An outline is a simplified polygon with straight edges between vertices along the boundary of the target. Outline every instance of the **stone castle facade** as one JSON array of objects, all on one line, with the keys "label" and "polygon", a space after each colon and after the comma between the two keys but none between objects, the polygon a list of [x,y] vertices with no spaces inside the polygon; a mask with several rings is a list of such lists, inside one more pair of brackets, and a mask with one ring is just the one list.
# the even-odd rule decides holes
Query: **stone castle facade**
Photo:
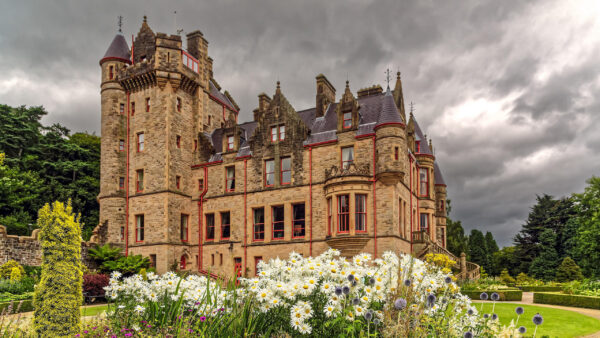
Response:
[{"label": "stone castle facade", "polygon": [[127,253],[148,256],[160,274],[172,268],[229,276],[236,274],[254,276],[258,260],[287,256],[292,250],[305,255],[317,255],[330,248],[339,249],[346,257],[365,251],[377,255],[389,250],[406,253],[446,252],[446,187],[432,149],[412,113],[406,115],[400,73],[393,89],[374,86],[352,92],[347,81],[341,96],[323,74],[315,77],[315,108],[298,111],[287,101],[279,82],[272,97],[263,93],[258,96],[258,108],[254,109],[252,122],[238,123],[240,109],[228,92],[221,89],[213,75],[213,61],[208,55],[208,42],[199,30],[188,34],[185,50],[180,36],[153,32],[145,19],[130,49],[122,34],[117,34],[101,61],[101,158],[100,223],[94,232],[93,241],[121,245]]}]

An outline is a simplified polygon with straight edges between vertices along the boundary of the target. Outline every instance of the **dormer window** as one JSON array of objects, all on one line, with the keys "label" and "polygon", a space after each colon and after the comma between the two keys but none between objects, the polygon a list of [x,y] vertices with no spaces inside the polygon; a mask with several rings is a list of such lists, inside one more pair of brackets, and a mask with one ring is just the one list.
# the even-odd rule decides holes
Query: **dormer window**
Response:
[{"label": "dormer window", "polygon": [[420,153],[421,150],[420,147],[421,149],[420,145],[420,141],[415,141],[415,151],[416,153]]},{"label": "dormer window", "polygon": [[280,126],[275,126],[271,127],[271,141],[274,142],[281,141],[285,140],[285,125],[278,125]]},{"label": "dormer window", "polygon": [[227,150],[230,151],[234,149],[234,137],[232,134],[231,136],[227,136]]},{"label": "dormer window", "polygon": [[343,114],[343,128],[346,129],[351,128],[352,126],[352,113],[350,112],[348,112]]}]

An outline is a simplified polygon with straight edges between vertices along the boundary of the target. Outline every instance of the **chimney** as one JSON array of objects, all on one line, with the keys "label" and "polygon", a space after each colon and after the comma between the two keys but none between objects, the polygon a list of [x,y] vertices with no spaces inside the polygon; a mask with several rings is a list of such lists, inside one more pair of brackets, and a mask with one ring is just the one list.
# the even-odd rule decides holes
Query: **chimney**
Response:
[{"label": "chimney", "polygon": [[333,86],[323,74],[316,75],[316,85],[317,89],[316,100],[316,117],[323,117],[329,104],[335,102],[335,89]]},{"label": "chimney", "polygon": [[268,108],[269,105],[271,101],[271,99],[267,94],[263,93],[262,93],[258,95],[259,101],[259,106],[258,108],[260,112],[265,112]]},{"label": "chimney", "polygon": [[202,60],[203,39],[204,41],[203,34],[198,30],[187,34],[187,52],[192,55],[195,59]]},{"label": "chimney", "polygon": [[207,63],[209,79],[212,79],[213,77],[213,59],[210,57],[207,58]]}]

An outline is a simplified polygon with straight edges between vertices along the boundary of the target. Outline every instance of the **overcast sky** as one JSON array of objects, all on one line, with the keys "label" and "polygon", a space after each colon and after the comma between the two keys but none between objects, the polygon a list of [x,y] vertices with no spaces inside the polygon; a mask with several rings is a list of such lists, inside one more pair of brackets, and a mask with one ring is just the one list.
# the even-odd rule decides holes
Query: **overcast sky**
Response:
[{"label": "overcast sky", "polygon": [[43,123],[60,123],[75,131],[100,132],[100,69],[98,64],[117,30],[117,15],[125,16],[123,30],[128,39],[139,30],[144,14],[154,32],[175,33],[176,29],[183,29],[185,33],[200,29],[209,41],[209,54],[214,60],[214,74],[219,83],[232,94],[241,108],[241,121],[249,120],[260,92],[274,93],[276,80],[280,79],[283,92],[297,111],[314,106],[315,76],[322,72],[337,87],[339,100],[347,77],[353,91],[377,83],[385,86],[385,69],[401,70],[406,102],[415,101],[415,115],[425,133],[432,138],[437,158],[447,182],[452,206],[451,218],[461,220],[467,231],[474,228],[493,232],[500,245],[509,245],[526,217],[536,195],[544,193],[560,196],[582,191],[588,178],[600,174],[600,8],[600,1],[445,0],[433,1],[321,1],[119,1],[2,1],[0,8],[0,103],[12,105],[43,105],[49,112]]}]

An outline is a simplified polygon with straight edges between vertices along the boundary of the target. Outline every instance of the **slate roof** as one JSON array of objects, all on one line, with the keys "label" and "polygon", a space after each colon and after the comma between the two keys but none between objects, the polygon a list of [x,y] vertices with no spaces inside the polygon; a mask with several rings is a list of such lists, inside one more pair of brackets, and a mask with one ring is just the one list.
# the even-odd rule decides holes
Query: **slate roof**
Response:
[{"label": "slate roof", "polygon": [[233,110],[234,111],[238,111],[235,107],[235,106],[229,99],[226,95],[220,92],[220,91],[215,85],[212,81],[209,81],[210,93],[210,95],[216,98],[227,105],[229,109]]},{"label": "slate roof", "polygon": [[443,176],[437,162],[434,162],[434,181],[436,185],[443,185],[445,186],[446,184],[444,180]]},{"label": "slate roof", "polygon": [[[239,157],[251,155],[251,151],[249,145],[249,140],[255,129],[258,123],[254,121],[251,121],[238,125],[243,131],[240,141],[240,146],[236,157]],[[215,154],[211,156],[208,162],[222,161],[222,157],[221,155],[223,151],[223,129],[219,128],[210,133],[204,133],[205,135],[210,141],[215,150]]]},{"label": "slate roof", "polygon": [[415,138],[416,141],[420,141],[420,152],[416,153],[418,154],[424,154],[433,155],[433,154],[430,148],[429,149],[428,141],[424,136],[419,125],[413,115],[413,117],[416,137]]},{"label": "slate roof", "polygon": [[376,127],[382,125],[392,123],[398,123],[405,124],[400,115],[396,106],[395,101],[391,92],[389,86],[388,87],[386,93],[383,98],[381,111],[378,118]]},{"label": "slate roof", "polygon": [[131,64],[131,57],[130,50],[127,43],[125,38],[122,33],[118,32],[114,38],[100,62],[101,63],[106,59],[118,59],[121,61]]}]

